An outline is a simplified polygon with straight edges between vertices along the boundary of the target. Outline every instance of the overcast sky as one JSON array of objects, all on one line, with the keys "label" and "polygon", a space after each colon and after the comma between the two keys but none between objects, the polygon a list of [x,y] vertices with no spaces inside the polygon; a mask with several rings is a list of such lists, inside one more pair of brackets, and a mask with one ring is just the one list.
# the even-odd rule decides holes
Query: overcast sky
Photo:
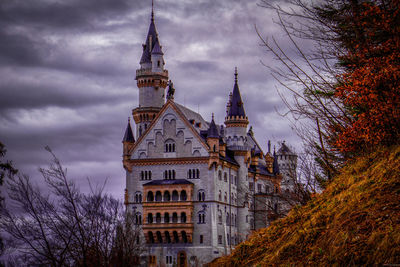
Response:
[{"label": "overcast sky", "polygon": [[[38,180],[37,167],[46,166],[51,156],[43,149],[48,144],[67,168],[69,176],[77,181],[84,191],[88,190],[86,177],[90,178],[94,183],[101,183],[108,178],[106,190],[122,200],[125,183],[125,174],[121,162],[122,146],[121,142],[131,110],[138,105],[138,92],[135,79],[135,70],[139,68],[140,57],[150,21],[151,0],[14,0],[0,0],[0,141],[6,145],[8,156],[19,170]],[[299,150],[299,140],[291,129],[289,122],[275,111],[286,112],[277,91],[277,83],[262,64],[273,65],[278,63],[263,48],[255,30],[255,24],[264,36],[274,36],[279,39],[284,35],[273,22],[274,12],[257,5],[258,0],[204,0],[200,1],[184,0],[155,0],[155,22],[164,54],[165,66],[175,86],[175,101],[201,113],[206,120],[210,120],[212,111],[218,124],[223,123],[228,95],[233,87],[235,65],[239,72],[239,86],[250,123],[261,146],[265,149],[268,138],[274,143],[285,140]]]}]

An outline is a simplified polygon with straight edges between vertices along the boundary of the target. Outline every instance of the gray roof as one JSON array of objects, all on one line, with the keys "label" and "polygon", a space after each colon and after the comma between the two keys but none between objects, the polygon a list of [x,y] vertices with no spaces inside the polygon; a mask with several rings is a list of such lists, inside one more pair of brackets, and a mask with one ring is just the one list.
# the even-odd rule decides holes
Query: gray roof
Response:
[{"label": "gray roof", "polygon": [[175,102],[174,104],[175,104],[184,115],[188,121],[193,120],[196,122],[194,123],[201,123],[201,126],[196,129],[203,130],[208,130],[209,126],[209,123],[203,119],[203,118],[199,113],[195,112],[190,109],[183,106]]},{"label": "gray roof", "polygon": [[212,122],[211,120],[210,126],[207,133],[207,138],[219,138],[219,133],[216,125],[214,121],[214,117],[212,117]]},{"label": "gray roof", "polygon": [[132,130],[130,123],[130,121],[128,121],[128,123],[125,133],[123,140],[123,142],[135,142],[135,141]]},{"label": "gray roof", "polygon": [[154,21],[154,17],[152,13],[152,15],[151,22],[149,28],[148,34],[147,35],[146,42],[143,47],[143,51],[140,63],[150,63],[151,61],[151,54],[148,46],[150,42],[150,37],[151,35],[152,44],[151,42],[151,47],[154,48],[158,45],[160,48],[161,51],[161,48],[159,44],[158,36],[155,25]]},{"label": "gray roof", "polygon": [[277,152],[278,155],[294,155],[294,154],[285,143],[284,141],[281,145],[280,149]]},{"label": "gray roof", "polygon": [[154,180],[150,182],[143,184],[144,185],[170,185],[187,184],[193,184],[193,183],[185,179],[178,179],[174,180]]},{"label": "gray roof", "polygon": [[246,116],[245,113],[245,112],[242,99],[241,100],[241,96],[238,84],[237,75],[237,71],[235,71],[235,82],[232,94],[232,97],[230,101],[230,104],[228,112],[228,116]]}]

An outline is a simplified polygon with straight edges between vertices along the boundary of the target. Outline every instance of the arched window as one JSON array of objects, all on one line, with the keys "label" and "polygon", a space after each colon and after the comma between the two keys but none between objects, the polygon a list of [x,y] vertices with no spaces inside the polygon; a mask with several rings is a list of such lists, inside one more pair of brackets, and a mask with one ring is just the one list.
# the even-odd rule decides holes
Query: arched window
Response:
[{"label": "arched window", "polygon": [[227,213],[226,218],[226,225],[230,225],[230,217],[229,213]]},{"label": "arched window", "polygon": [[198,191],[198,201],[205,201],[205,194],[204,189],[203,191],[202,189]]},{"label": "arched window", "polygon": [[148,172],[146,170],[144,173],[145,178],[143,179],[147,180],[148,178]]},{"label": "arched window", "polygon": [[[167,243],[171,243],[171,239],[170,235],[168,231],[165,231],[165,235],[166,241]],[[172,264],[172,259],[171,262]]]},{"label": "arched window", "polygon": [[156,234],[158,243],[163,243],[162,236],[160,231],[157,231]]},{"label": "arched window", "polygon": [[222,199],[222,193],[220,189],[219,191],[218,200],[221,201]]},{"label": "arched window", "polygon": [[150,243],[154,243],[155,242],[153,233],[150,231],[148,234]]},{"label": "arched window", "polygon": [[155,197],[155,201],[160,202],[162,201],[162,195],[160,191],[157,191]]},{"label": "arched window", "polygon": [[156,223],[161,223],[161,214],[160,213],[156,213]]},{"label": "arched window", "polygon": [[218,173],[218,178],[221,182],[222,178],[222,174],[221,169]]},{"label": "arched window", "polygon": [[186,223],[186,214],[187,213],[183,212],[181,214],[181,223]]},{"label": "arched window", "polygon": [[150,202],[154,201],[154,196],[152,191],[149,191],[147,195],[147,201]]},{"label": "arched window", "polygon": [[227,182],[227,173],[224,173],[224,182]]},{"label": "arched window", "polygon": [[188,174],[188,178],[191,179],[192,177],[192,171],[193,170],[189,169]]},{"label": "arched window", "polygon": [[187,243],[187,236],[185,231],[181,231],[181,234],[183,243]]},{"label": "arched window", "polygon": [[170,221],[169,213],[168,212],[164,214],[164,223],[169,223]]},{"label": "arched window", "polygon": [[137,203],[141,203],[142,201],[142,196],[141,192],[136,192],[135,195],[135,202]]},{"label": "arched window", "polygon": [[200,177],[199,173],[199,169],[196,169],[196,178],[199,179]]},{"label": "arched window", "polygon": [[168,170],[168,179],[171,179],[172,177],[172,171],[170,170]]},{"label": "arched window", "polygon": [[135,224],[137,225],[141,225],[142,223],[142,218],[141,213],[137,212],[135,216]]},{"label": "arched window", "polygon": [[201,211],[201,212],[198,213],[198,224],[204,224],[205,222],[205,213]]},{"label": "arched window", "polygon": [[141,171],[141,180],[144,180],[144,171]]},{"label": "arched window", "polygon": [[179,200],[179,196],[177,191],[175,189],[172,193],[172,201],[178,201]]},{"label": "arched window", "polygon": [[227,202],[227,193],[225,191],[224,196],[224,201]]},{"label": "arched window", "polygon": [[169,191],[165,191],[164,194],[164,201],[170,201],[171,198],[170,195]]},{"label": "arched window", "polygon": [[168,153],[172,152],[175,152],[175,141],[171,139],[169,139],[165,141],[165,150],[164,152]]},{"label": "arched window", "polygon": [[174,242],[177,243],[179,243],[179,237],[177,231],[173,231]]},{"label": "arched window", "polygon": [[172,221],[173,223],[177,223],[178,221],[178,216],[176,212],[174,212],[172,216]]},{"label": "arched window", "polygon": [[176,177],[176,173],[175,170],[172,170],[172,179],[176,180],[175,179]]},{"label": "arched window", "polygon": [[180,200],[182,201],[186,201],[187,199],[187,195],[185,190],[182,190],[180,196]]},{"label": "arched window", "polygon": [[153,214],[151,213],[149,213],[147,217],[147,221],[149,224],[153,223]]},{"label": "arched window", "polygon": [[222,224],[222,212],[220,209],[218,212],[218,223]]}]

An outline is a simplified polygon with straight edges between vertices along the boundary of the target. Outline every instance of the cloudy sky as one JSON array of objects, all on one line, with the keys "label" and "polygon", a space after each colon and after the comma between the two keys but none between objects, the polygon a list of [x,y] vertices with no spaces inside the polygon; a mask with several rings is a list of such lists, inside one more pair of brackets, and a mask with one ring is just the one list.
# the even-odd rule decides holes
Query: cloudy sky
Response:
[{"label": "cloudy sky", "polygon": [[[124,171],[121,162],[122,146],[121,142],[131,110],[138,105],[138,91],[135,81],[135,70],[139,68],[139,61],[150,21],[151,1],[147,0],[0,0],[0,141],[6,145],[8,156],[21,171],[38,180],[37,167],[46,166],[51,156],[43,149],[48,144],[67,168],[70,176],[87,191],[87,176],[95,183],[101,183],[107,178],[107,191],[121,199],[125,185]],[[274,143],[284,140],[299,149],[299,140],[291,129],[289,122],[276,112],[286,112],[277,92],[278,85],[260,61],[267,65],[278,64],[261,45],[255,30],[255,24],[264,36],[273,36],[279,39],[284,35],[273,22],[274,12],[257,5],[258,0],[179,0],[155,0],[156,25],[164,52],[166,66],[176,89],[174,100],[201,113],[206,120],[210,120],[213,111],[217,123],[223,123],[228,95],[233,88],[234,66],[239,68],[239,84],[246,111],[259,143],[265,148],[268,138]]]}]

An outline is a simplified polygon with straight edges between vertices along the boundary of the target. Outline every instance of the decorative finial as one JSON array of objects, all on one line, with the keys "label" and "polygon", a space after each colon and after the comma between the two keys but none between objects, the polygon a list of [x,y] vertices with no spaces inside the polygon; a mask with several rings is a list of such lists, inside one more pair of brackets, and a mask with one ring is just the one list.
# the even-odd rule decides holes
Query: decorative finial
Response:
[{"label": "decorative finial", "polygon": [[268,153],[272,152],[271,151],[271,142],[272,141],[268,140]]},{"label": "decorative finial", "polygon": [[235,67],[235,75],[234,73],[235,77],[235,83],[237,83],[238,77],[237,67]]},{"label": "decorative finial", "polygon": [[151,16],[151,20],[154,21],[154,0],[152,0],[152,9]]}]

